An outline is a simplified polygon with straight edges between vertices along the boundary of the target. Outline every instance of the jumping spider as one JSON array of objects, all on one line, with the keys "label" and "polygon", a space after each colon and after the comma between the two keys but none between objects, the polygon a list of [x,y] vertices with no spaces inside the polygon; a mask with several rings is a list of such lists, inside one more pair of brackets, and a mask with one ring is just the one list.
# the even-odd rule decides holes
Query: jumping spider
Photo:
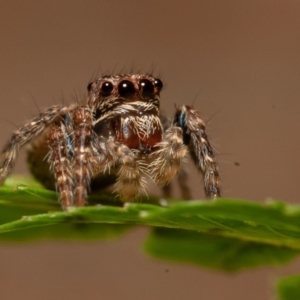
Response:
[{"label": "jumping spider", "polygon": [[0,185],[2,185],[14,166],[20,147],[29,142],[34,145],[30,151],[32,157],[39,156],[39,148],[44,148],[48,153],[48,160],[63,209],[73,206],[84,206],[87,202],[87,196],[90,186],[91,178],[99,174],[109,173],[111,169],[117,169],[116,191],[124,202],[133,200],[136,196],[145,192],[146,183],[145,176],[150,177],[158,185],[167,185],[177,172],[188,151],[197,167],[203,174],[206,197],[215,198],[220,197],[220,182],[217,163],[214,156],[213,150],[207,138],[204,122],[197,111],[186,105],[176,108],[175,116],[170,127],[164,128],[160,111],[160,95],[163,85],[162,81],[148,74],[120,74],[111,76],[104,76],[88,84],[88,94],[83,103],[69,106],[53,106],[40,112],[39,116],[33,119],[14,132],[10,140],[3,149],[0,167]]}]

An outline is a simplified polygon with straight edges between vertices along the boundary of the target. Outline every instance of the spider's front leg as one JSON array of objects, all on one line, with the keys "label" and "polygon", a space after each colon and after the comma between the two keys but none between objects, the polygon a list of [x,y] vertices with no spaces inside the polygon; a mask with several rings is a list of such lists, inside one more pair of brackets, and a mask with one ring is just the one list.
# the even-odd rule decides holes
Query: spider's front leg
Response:
[{"label": "spider's front leg", "polygon": [[94,144],[94,155],[91,159],[91,163],[94,171],[94,174],[110,172],[110,168],[118,167],[117,180],[115,184],[116,188],[115,190],[124,202],[128,202],[133,200],[139,195],[145,193],[145,188],[146,184],[144,174],[146,172],[146,168],[141,161],[137,159],[137,155],[127,146],[111,138],[99,137]]},{"label": "spider's front leg", "polygon": [[90,159],[92,155],[92,141],[93,133],[92,122],[93,120],[92,115],[92,111],[87,107],[80,107],[75,109],[73,113],[74,131],[74,174],[75,172],[74,178],[75,182],[74,183],[75,187],[74,192],[74,200],[76,206],[84,206],[86,202],[88,191],[90,188],[90,181],[92,174],[92,170],[91,166]]},{"label": "spider's front leg", "polygon": [[155,183],[162,186],[169,183],[170,180],[175,176],[179,169],[182,161],[185,157],[187,152],[187,146],[183,142],[183,136],[182,129],[176,126],[172,126],[166,130],[163,136],[163,141],[156,145],[157,150],[152,153],[150,157],[152,161],[149,167],[151,176]]},{"label": "spider's front leg", "polygon": [[57,190],[60,196],[61,205],[64,210],[68,207],[73,206],[73,186],[74,186],[71,162],[70,152],[68,146],[68,135],[65,124],[61,123],[62,124],[52,124],[47,135],[48,145],[50,149],[48,160],[50,165],[50,169],[54,176]]},{"label": "spider's front leg", "polygon": [[191,156],[198,169],[203,173],[204,179],[204,184],[205,192],[206,196],[210,198],[215,199],[221,196],[220,191],[220,180],[217,163],[215,157],[212,147],[209,142],[205,129],[205,124],[200,115],[196,110],[189,106],[182,106],[177,109],[173,123],[173,125],[181,128],[183,133],[183,140],[184,144],[188,146],[190,151]]},{"label": "spider's front leg", "polygon": [[62,122],[52,125],[48,134],[48,143],[50,150],[49,159],[50,165],[56,181],[56,185],[60,196],[62,207],[65,209],[71,206],[84,206],[86,202],[88,191],[90,186],[91,168],[90,159],[92,155],[92,112],[88,107],[80,106],[62,116]]}]

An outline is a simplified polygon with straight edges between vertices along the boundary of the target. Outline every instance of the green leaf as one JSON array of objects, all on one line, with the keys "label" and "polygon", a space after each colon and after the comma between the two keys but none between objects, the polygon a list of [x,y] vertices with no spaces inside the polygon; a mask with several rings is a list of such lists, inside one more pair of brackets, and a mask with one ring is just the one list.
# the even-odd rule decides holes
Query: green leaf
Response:
[{"label": "green leaf", "polygon": [[210,268],[231,272],[247,268],[251,268],[264,265],[279,265],[288,262],[299,254],[299,250],[296,250],[284,247],[274,247],[274,245],[248,241],[239,239],[187,230],[163,228],[155,228],[145,243],[145,250],[153,256],[159,258],[194,264]]},{"label": "green leaf", "polygon": [[[10,228],[14,221],[22,219],[24,215],[30,215],[39,216],[50,211],[57,211],[61,212],[61,208],[57,200],[57,193],[40,188],[33,180],[27,179],[25,182],[35,187],[27,187],[24,183],[24,179],[21,180],[23,183],[16,185],[16,179],[14,178],[6,183],[4,187],[0,188],[0,223],[5,228]],[[114,238],[127,231],[133,227],[129,225],[94,224],[92,223],[88,224],[70,223],[65,222],[64,224],[52,224],[52,226],[38,226],[34,225],[29,227],[20,228],[20,230],[7,230],[0,235],[0,241],[19,242],[47,239],[89,240]],[[99,201],[106,199],[106,196],[102,195],[97,197]],[[111,199],[113,204],[115,202]]]},{"label": "green leaf", "polygon": [[294,275],[279,280],[277,283],[277,289],[279,297],[280,300],[292,300],[299,299],[300,295],[300,275]]},{"label": "green leaf", "polygon": [[169,260],[191,263],[211,268],[232,271],[263,265],[277,265],[289,261],[300,253],[300,206],[286,204],[279,202],[273,202],[266,204],[262,204],[240,200],[222,199],[215,201],[208,201],[162,202],[166,207],[159,206],[160,199],[154,198],[149,198],[147,203],[131,203],[119,208],[120,203],[110,194],[93,195],[89,200],[90,203],[110,203],[116,206],[98,205],[80,208],[73,208],[66,212],[61,211],[56,193],[36,187],[32,188],[22,185],[15,187],[8,185],[0,189],[0,241],[25,241],[40,239],[94,239],[116,237],[134,226],[141,225],[155,228],[146,242],[145,248],[151,255]]}]

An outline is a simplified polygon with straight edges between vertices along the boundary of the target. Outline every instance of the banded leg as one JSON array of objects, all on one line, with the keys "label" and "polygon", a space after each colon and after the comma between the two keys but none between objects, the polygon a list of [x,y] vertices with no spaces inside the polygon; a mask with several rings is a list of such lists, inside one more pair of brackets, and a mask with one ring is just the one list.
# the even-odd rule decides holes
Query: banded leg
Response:
[{"label": "banded leg", "polygon": [[48,145],[50,149],[49,156],[48,160],[50,164],[50,168],[54,175],[57,189],[59,193],[62,207],[64,209],[74,205],[73,198],[73,180],[71,163],[70,154],[67,142],[68,138],[65,125],[61,123],[62,124],[55,124],[51,125],[49,130],[48,137]]},{"label": "banded leg", "polygon": [[207,197],[215,199],[221,196],[220,191],[220,185],[221,185],[219,176],[218,167],[213,150],[208,140],[205,129],[205,123],[201,118],[198,112],[191,107],[187,106],[183,106],[178,108],[175,116],[173,124],[182,128],[183,132],[183,140],[185,144],[189,147],[192,158],[198,169],[202,172],[204,177],[204,181],[205,193]]},{"label": "banded leg", "polygon": [[92,155],[91,151],[92,133],[92,114],[89,108],[83,107],[79,107],[72,112],[73,116],[74,136],[74,179],[75,177],[74,186],[74,202],[75,206],[84,206],[86,202],[87,197],[90,186],[90,181],[92,173],[90,159]]},{"label": "banded leg", "polygon": [[13,168],[18,154],[19,148],[43,131],[47,125],[54,121],[61,113],[65,109],[60,106],[53,106],[41,112],[39,116],[33,119],[29,122],[20,128],[16,131],[14,133],[10,140],[2,150],[0,166],[0,185],[2,185],[7,177],[11,172]]}]

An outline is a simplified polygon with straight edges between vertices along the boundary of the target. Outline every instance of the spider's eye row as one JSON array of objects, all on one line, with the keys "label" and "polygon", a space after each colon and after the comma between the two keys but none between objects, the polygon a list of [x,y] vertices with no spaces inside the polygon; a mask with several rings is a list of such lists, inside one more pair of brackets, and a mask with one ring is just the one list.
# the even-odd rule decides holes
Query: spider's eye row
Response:
[{"label": "spider's eye row", "polygon": [[118,88],[119,95],[124,98],[129,98],[133,97],[136,92],[134,85],[131,81],[127,80],[124,80],[119,83]]},{"label": "spider's eye row", "polygon": [[[163,87],[163,84],[161,80],[157,78],[155,78],[154,83],[147,79],[141,79],[139,83],[139,90],[141,94],[142,97],[146,99],[149,98],[153,97],[156,88],[156,91],[160,92]],[[137,91],[135,87],[133,82],[129,80],[122,80],[118,85],[118,92],[119,96],[123,98],[128,98],[126,99],[133,97],[136,93]],[[114,88],[114,86],[112,82],[108,81],[104,81],[101,86],[100,90],[100,94],[105,97],[106,97],[110,96]],[[94,83],[90,83],[87,88],[89,92],[92,88],[92,84]]]},{"label": "spider's eye row", "polygon": [[139,84],[139,88],[142,93],[142,97],[145,98],[149,98],[153,97],[154,89],[153,83],[150,81],[146,79],[142,79]]},{"label": "spider's eye row", "polygon": [[154,84],[158,91],[159,93],[161,91],[163,87],[163,83],[160,79],[156,78],[155,79]]},{"label": "spider's eye row", "polygon": [[108,96],[110,95],[112,91],[114,86],[113,85],[111,82],[107,81],[106,81],[102,84],[101,89],[101,95],[104,96]]}]

